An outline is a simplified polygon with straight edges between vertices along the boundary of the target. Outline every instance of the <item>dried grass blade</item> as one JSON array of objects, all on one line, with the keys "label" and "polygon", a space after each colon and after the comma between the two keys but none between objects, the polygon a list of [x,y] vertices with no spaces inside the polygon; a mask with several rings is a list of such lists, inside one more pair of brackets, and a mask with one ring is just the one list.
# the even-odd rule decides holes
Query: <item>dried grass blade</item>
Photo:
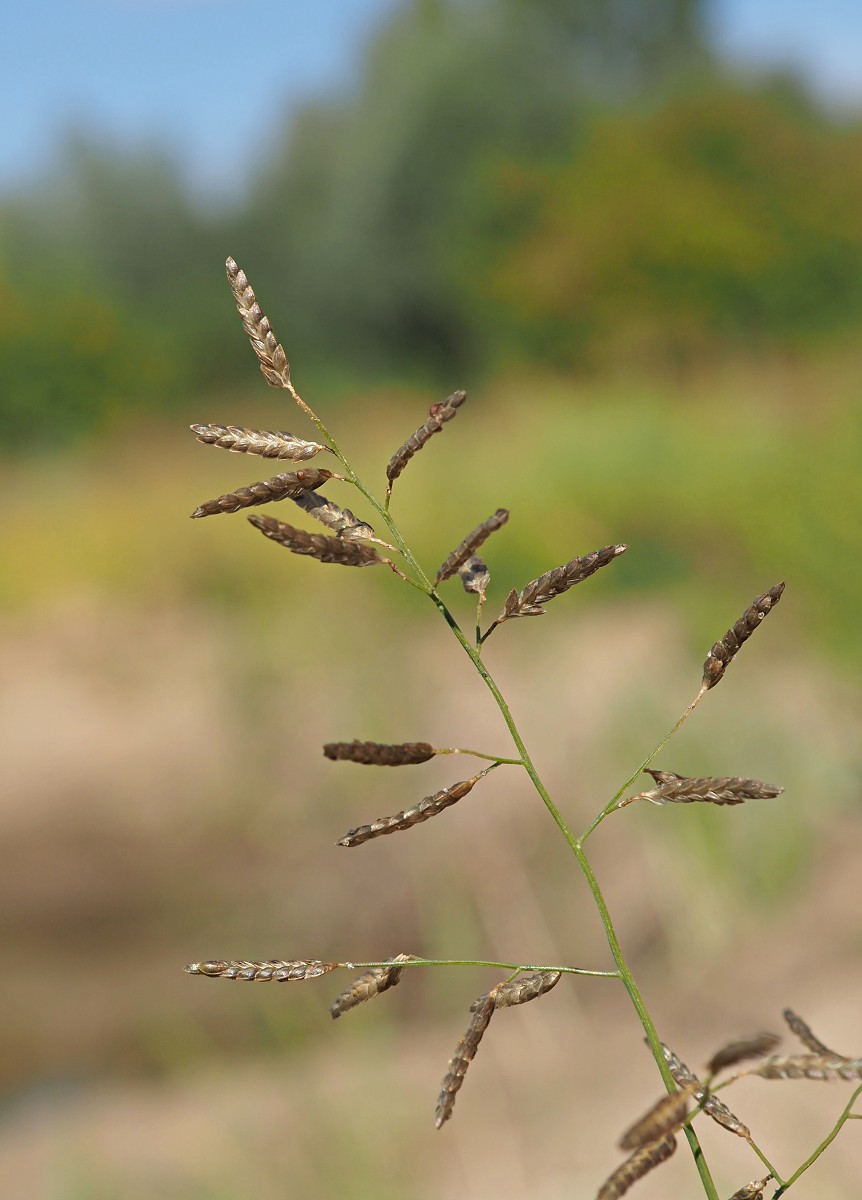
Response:
[{"label": "dried grass blade", "polygon": [[391,965],[371,969],[354,980],[351,985],[338,996],[331,1006],[330,1011],[332,1018],[336,1019],[345,1013],[399,983],[403,972],[403,965],[414,957],[408,954],[400,954],[386,961]]},{"label": "dried grass blade", "polygon": [[310,459],[322,451],[333,453],[330,448],[316,442],[303,440],[283,431],[268,431],[216,424],[194,424],[189,427],[196,435],[197,440],[236,453],[246,453],[280,460],[303,461]]},{"label": "dried grass blade", "polygon": [[391,494],[392,486],[416,453],[421,450],[431,437],[442,430],[444,424],[454,417],[458,409],[466,399],[466,391],[455,391],[445,401],[432,405],[427,419],[398,449],[393,455],[386,469],[388,484],[387,494]]},{"label": "dried grass blade", "polygon": [[370,546],[340,538],[309,533],[268,516],[252,515],[247,519],[267,537],[296,554],[309,556],[325,563],[334,563],[347,566],[361,567],[385,563],[389,561]]},{"label": "dried grass blade", "polygon": [[459,1041],[442,1082],[435,1115],[435,1126],[439,1129],[452,1115],[457,1094],[461,1087],[467,1070],[475,1055],[481,1040],[495,1010],[495,996],[493,990],[476,1002],[472,1019],[465,1033]]},{"label": "dried grass blade", "polygon": [[190,963],[184,969],[187,973],[212,977],[253,981],[273,981],[277,982],[300,981],[319,977],[339,968],[343,964],[313,960],[209,960],[207,961]]},{"label": "dried grass blade", "polygon": [[190,515],[195,518],[234,512],[244,508],[295,497],[304,492],[315,490],[332,478],[340,478],[324,468],[309,467],[293,472],[284,472],[264,481],[260,481],[203,503]]},{"label": "dried grass blade", "polygon": [[[561,978],[561,971],[538,971],[519,976],[515,979],[500,984],[495,988],[496,1009],[520,1005],[538,998],[553,989]],[[471,1006],[471,1012],[481,1002],[481,998]]]},{"label": "dried grass blade", "polygon": [[784,789],[779,786],[750,779],[731,777],[682,777],[669,772],[648,770],[658,783],[656,787],[621,800],[617,807],[621,808],[640,800],[645,800],[657,805],[667,803],[710,803],[716,805],[737,805],[751,799],[772,798],[781,794]]},{"label": "dried grass blade", "polygon": [[378,818],[375,822],[352,829],[335,844],[347,847],[357,846],[378,837],[406,830],[439,814],[456,803],[470,792],[477,782],[487,773],[487,769],[470,779],[459,782],[424,799],[417,804],[392,816]]},{"label": "dried grass blade", "polygon": [[761,1180],[757,1181],[753,1181],[734,1193],[730,1200],[763,1200],[764,1189],[773,1177],[771,1173]]},{"label": "dried grass blade", "polygon": [[743,643],[752,635],[764,618],[779,601],[786,585],[782,581],[765,593],[756,597],[751,605],[721,639],[713,645],[704,663],[703,688],[710,689],[720,681],[724,674],[726,668],[733,659]]},{"label": "dried grass blade", "polygon": [[751,1136],[749,1128],[739,1119],[719,1097],[708,1093],[702,1083],[690,1070],[663,1042],[661,1048],[671,1076],[680,1088],[692,1087],[692,1097],[714,1121],[736,1135],[750,1141]]},{"label": "dried grass blade", "polygon": [[780,1037],[774,1033],[764,1032],[751,1037],[737,1040],[726,1045],[716,1052],[709,1061],[707,1068],[710,1075],[714,1075],[727,1068],[749,1059],[763,1057],[771,1053],[781,1041]]},{"label": "dried grass blade", "polygon": [[771,1058],[749,1073],[767,1079],[775,1080],[804,1079],[825,1082],[862,1080],[862,1058],[850,1059],[839,1055],[823,1054],[812,1054],[780,1058]]},{"label": "dried grass blade", "polygon": [[597,1200],[619,1200],[638,1180],[672,1156],[676,1148],[676,1138],[671,1134],[661,1140],[639,1148],[631,1157],[621,1164],[602,1186],[597,1195]]},{"label": "dried grass blade", "polygon": [[845,1057],[827,1047],[817,1038],[804,1020],[792,1010],[788,1008],[783,1011],[784,1018],[790,1029],[812,1054],[828,1056],[832,1058],[840,1058]]},{"label": "dried grass blade", "polygon": [[628,548],[625,544],[604,547],[585,556],[573,559],[567,563],[544,574],[526,585],[519,593],[513,589],[508,596],[503,609],[495,622],[495,626],[511,618],[545,614],[542,606],[584,580],[613,561]]},{"label": "dried grass blade", "polygon": [[508,510],[501,508],[473,530],[447,558],[438,570],[435,579],[435,587],[455,575],[494,532],[503,527],[510,517]]},{"label": "dried grass blade", "polygon": [[324,756],[333,761],[348,761],[368,765],[392,766],[420,764],[434,757],[437,752],[428,742],[413,742],[398,744],[384,744],[354,740],[350,742],[328,743],[323,746]]},{"label": "dried grass blade", "polygon": [[688,1112],[688,1103],[694,1088],[691,1086],[678,1092],[662,1096],[648,1111],[623,1134],[618,1143],[620,1149],[628,1151],[635,1150],[661,1139],[679,1130],[684,1122]]},{"label": "dried grass blade", "polygon": [[226,272],[244,328],[260,364],[261,371],[270,385],[292,391],[289,365],[285,352],[273,333],[269,320],[262,312],[245,272],[240,269],[235,261],[229,257],[226,261]]}]

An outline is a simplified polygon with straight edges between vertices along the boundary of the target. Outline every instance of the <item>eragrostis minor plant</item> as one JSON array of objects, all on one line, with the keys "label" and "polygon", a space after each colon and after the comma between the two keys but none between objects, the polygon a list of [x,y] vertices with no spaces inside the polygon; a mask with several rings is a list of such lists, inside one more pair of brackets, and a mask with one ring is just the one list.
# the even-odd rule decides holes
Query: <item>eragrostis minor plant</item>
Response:
[{"label": "eragrostis minor plant", "polygon": [[[403,952],[381,962],[328,962],[312,960],[211,960],[189,963],[189,974],[219,978],[277,982],[309,980],[340,970],[363,970],[331,1004],[333,1019],[399,984],[405,971],[438,966],[495,966],[508,974],[470,1005],[470,1021],[450,1060],[439,1093],[434,1121],[439,1129],[452,1117],[457,1094],[496,1011],[537,1000],[570,975],[612,977],[626,989],[667,1092],[617,1142],[627,1156],[598,1189],[597,1200],[615,1200],[674,1153],[680,1131],[687,1139],[705,1196],[720,1200],[694,1126],[706,1116],[747,1143],[767,1174],[738,1188],[731,1200],[762,1200],[770,1188],[772,1200],[785,1194],[826,1148],[848,1120],[862,1116],[852,1108],[862,1089],[862,1058],[844,1056],[821,1043],[800,1016],[787,1009],[783,1018],[806,1052],[778,1055],[779,1036],[766,1032],[736,1039],[714,1052],[699,1078],[662,1042],[622,950],[612,918],[586,852],[586,843],[607,818],[634,803],[735,805],[779,796],[783,788],[756,780],[726,776],[686,777],[650,764],[710,690],[721,681],[735,656],[781,599],[785,585],[782,581],[759,595],[707,653],[699,690],[678,721],[579,835],[574,834],[543,783],[504,698],[481,656],[488,638],[508,620],[545,614],[545,605],[622,557],[627,547],[617,543],[574,558],[509,593],[499,614],[481,630],[490,573],[478,551],[509,519],[502,507],[475,527],[451,553],[431,578],[417,561],[389,510],[394,487],[413,457],[458,414],[467,397],[463,390],[432,406],[426,420],[392,455],[386,468],[387,488],[381,503],[354,471],[326,426],[294,389],[287,358],[243,271],[229,257],[226,272],[246,332],[268,383],[287,392],[316,428],[322,441],[307,441],[286,433],[209,424],[191,426],[199,441],[238,453],[301,464],[322,453],[336,460],[343,474],[310,465],[284,471],[203,503],[192,514],[196,519],[288,499],[330,532],[316,534],[267,515],[252,515],[247,519],[268,538],[292,552],[328,563],[356,567],[384,566],[429,598],[487,687],[511,734],[516,755],[507,757],[416,742],[393,744],[360,741],[327,743],[323,752],[330,760],[384,767],[419,765],[440,754],[463,753],[488,762],[481,770],[395,813],[349,830],[337,843],[347,848],[413,828],[465,799],[493,770],[504,765],[522,769],[556,823],[592,893],[614,965],[611,971],[572,966],[428,959]],[[768,1080],[851,1081],[857,1085],[829,1134],[795,1170],[782,1174],[719,1095],[745,1075]],[[330,479],[350,484],[375,514],[386,536],[381,538],[368,523],[319,494]],[[437,590],[455,576],[476,600],[475,632],[468,637]],[[630,792],[642,771],[652,776],[653,787]]]}]

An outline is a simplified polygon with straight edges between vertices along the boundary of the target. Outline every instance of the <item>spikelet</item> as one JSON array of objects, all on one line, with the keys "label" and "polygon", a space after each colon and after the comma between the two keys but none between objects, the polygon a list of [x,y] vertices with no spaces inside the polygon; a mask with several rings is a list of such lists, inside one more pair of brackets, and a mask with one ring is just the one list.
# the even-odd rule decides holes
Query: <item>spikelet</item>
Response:
[{"label": "spikelet", "polygon": [[730,777],[685,777],[668,772],[648,770],[657,782],[656,787],[621,800],[616,807],[621,808],[640,800],[645,800],[660,806],[666,802],[679,803],[703,802],[718,805],[737,805],[751,799],[776,797],[783,792],[784,788],[756,780]]},{"label": "spikelet", "polygon": [[694,1087],[690,1087],[681,1091],[662,1096],[648,1111],[623,1134],[618,1143],[620,1149],[629,1151],[638,1149],[663,1138],[667,1135],[677,1132],[684,1122],[688,1111],[688,1103]]},{"label": "spikelet", "polygon": [[464,562],[458,569],[458,574],[464,588],[465,592],[474,594],[478,596],[480,605],[484,605],[487,588],[490,582],[490,573],[484,560],[477,555],[473,555]]},{"label": "spikelet", "polygon": [[387,495],[391,494],[392,486],[415,454],[422,449],[431,437],[442,430],[443,425],[455,416],[457,410],[466,399],[466,391],[455,391],[445,401],[432,405],[427,419],[398,449],[392,457],[386,469],[388,482]]},{"label": "spikelet", "polygon": [[343,509],[316,492],[307,491],[291,498],[300,508],[342,538],[350,540],[358,539],[372,541],[390,548],[388,544],[377,538],[372,527],[359,519],[347,508]]},{"label": "spikelet", "polygon": [[335,537],[309,533],[268,516],[251,515],[248,520],[267,537],[296,554],[310,556],[322,562],[359,567],[388,563],[373,547]]},{"label": "spikelet", "polygon": [[297,496],[303,492],[315,490],[332,478],[340,478],[324,468],[309,467],[293,472],[284,472],[264,481],[260,481],[203,503],[191,515],[193,519],[223,513],[231,513],[241,509]]},{"label": "spikelet", "polygon": [[299,981],[316,978],[335,970],[343,964],[310,960],[234,960],[226,961],[211,960],[191,963],[183,969],[190,974],[253,981]]},{"label": "spikelet", "polygon": [[607,565],[627,549],[627,545],[612,545],[572,560],[564,565],[544,574],[526,585],[519,594],[514,588],[507,598],[503,610],[489,630],[511,618],[545,614],[542,606]]},{"label": "spikelet", "polygon": [[722,679],[726,668],[733,659],[743,643],[751,636],[763,619],[779,601],[786,585],[782,581],[765,593],[756,597],[751,605],[728,631],[721,640],[713,645],[704,663],[703,688],[710,689]]},{"label": "spikelet", "polygon": [[680,1088],[692,1088],[692,1097],[714,1121],[731,1132],[747,1140],[751,1138],[750,1129],[740,1121],[724,1102],[719,1097],[707,1093],[701,1082],[689,1069],[663,1042],[660,1047],[672,1077]]},{"label": "spikelet", "polygon": [[[519,976],[515,979],[497,985],[495,992],[495,1005],[497,1009],[524,1004],[541,996],[554,988],[561,978],[561,971],[538,971]],[[485,998],[483,996],[472,1005],[470,1011],[474,1011]]]},{"label": "spikelet", "polygon": [[260,364],[261,371],[270,385],[292,391],[289,363],[282,347],[277,341],[268,319],[262,312],[246,275],[230,256],[226,261],[226,272],[243,325]]},{"label": "spikelet", "polygon": [[862,1058],[851,1059],[838,1055],[824,1054],[811,1054],[780,1058],[771,1058],[749,1073],[771,1080],[806,1079],[824,1082],[832,1082],[838,1080],[862,1080]]},{"label": "spikelet", "polygon": [[748,1059],[763,1057],[771,1053],[780,1042],[780,1036],[769,1032],[764,1032],[751,1037],[737,1040],[726,1045],[716,1052],[709,1061],[707,1068],[710,1075],[714,1075],[725,1069]]},{"label": "spikelet", "polygon": [[457,1094],[461,1087],[467,1070],[477,1051],[480,1042],[495,1010],[495,996],[493,990],[480,999],[471,1010],[474,1014],[465,1033],[459,1041],[442,1082],[435,1115],[435,1126],[439,1129],[451,1117]]},{"label": "spikelet", "polygon": [[245,453],[282,460],[305,461],[324,451],[332,452],[330,448],[319,443],[302,440],[284,431],[268,431],[216,424],[194,424],[189,427],[201,443],[214,445],[235,453]]},{"label": "spikelet", "polygon": [[373,968],[356,978],[349,987],[340,994],[331,1006],[330,1012],[333,1019],[337,1019],[344,1013],[356,1007],[362,1003],[398,984],[404,969],[402,964],[411,960],[413,956],[406,954],[400,954],[386,961],[392,965],[384,967]]},{"label": "spikelet", "polygon": [[660,1140],[641,1147],[628,1159],[617,1168],[600,1189],[597,1195],[597,1200],[618,1200],[640,1179],[650,1171],[671,1157],[676,1150],[676,1140],[674,1134],[670,1134]]},{"label": "spikelet", "polygon": [[352,829],[344,836],[335,844],[347,847],[357,846],[375,838],[408,829],[437,815],[467,795],[488,769],[467,780],[459,782],[424,799],[417,804],[392,816],[379,818],[375,822]]},{"label": "spikelet", "polygon": [[473,530],[447,558],[438,570],[435,579],[435,586],[455,575],[460,569],[475,553],[491,535],[508,522],[509,514],[508,510],[500,508],[490,517]]},{"label": "spikelet", "polygon": [[766,1186],[773,1177],[771,1173],[761,1180],[757,1181],[753,1181],[734,1193],[730,1200],[763,1200],[764,1190]]},{"label": "spikelet", "polygon": [[368,765],[392,766],[420,764],[435,756],[436,750],[430,744],[423,742],[413,742],[398,744],[384,744],[354,740],[353,742],[328,743],[323,746],[324,756],[333,761],[348,761]]},{"label": "spikelet", "polygon": [[812,1054],[828,1056],[832,1058],[840,1058],[844,1056],[838,1054],[827,1047],[816,1037],[805,1021],[792,1010],[788,1008],[783,1011],[783,1016],[790,1029]]}]

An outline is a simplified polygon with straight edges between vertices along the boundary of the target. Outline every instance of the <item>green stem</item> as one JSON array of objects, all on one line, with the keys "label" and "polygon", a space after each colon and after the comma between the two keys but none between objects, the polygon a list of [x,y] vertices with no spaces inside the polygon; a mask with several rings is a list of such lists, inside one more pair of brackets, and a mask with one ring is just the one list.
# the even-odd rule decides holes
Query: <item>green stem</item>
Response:
[{"label": "green stem", "polygon": [[[619,973],[615,971],[595,970],[575,967],[512,963],[492,960],[433,959],[414,957],[397,965],[405,967],[487,967],[514,972],[538,971],[606,978],[619,978]],[[356,962],[352,961],[339,964],[346,969],[366,969],[392,966],[392,962],[380,961]]]},{"label": "green stem", "polygon": [[789,1177],[787,1181],[781,1184],[774,1194],[773,1200],[778,1200],[813,1164],[837,1136],[844,1124],[852,1115],[850,1111],[856,1100],[862,1091],[862,1084],[854,1090],[843,1112],[830,1132],[803,1164]]},{"label": "green stem", "polygon": [[519,758],[511,758],[483,753],[471,749],[461,748],[438,748],[435,753],[439,755],[448,754],[463,754],[479,758],[484,760],[488,760],[500,765],[510,765],[523,766],[523,760]]}]

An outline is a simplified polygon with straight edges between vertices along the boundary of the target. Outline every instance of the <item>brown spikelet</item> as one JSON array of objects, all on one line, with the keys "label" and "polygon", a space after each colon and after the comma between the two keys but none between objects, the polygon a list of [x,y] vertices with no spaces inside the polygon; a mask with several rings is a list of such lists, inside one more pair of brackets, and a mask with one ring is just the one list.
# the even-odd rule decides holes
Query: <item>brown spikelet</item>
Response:
[{"label": "brown spikelet", "polygon": [[466,1031],[458,1043],[443,1080],[436,1108],[435,1125],[438,1130],[451,1117],[457,1094],[461,1087],[467,1070],[477,1051],[480,1042],[495,1010],[495,996],[493,990],[478,1000],[471,1010],[474,1014]]},{"label": "brown spikelet", "polygon": [[677,1132],[684,1122],[687,1115],[689,1099],[694,1088],[690,1087],[681,1091],[662,1096],[649,1110],[622,1135],[618,1144],[621,1150],[634,1150],[663,1138],[669,1134]]},{"label": "brown spikelet", "polygon": [[322,451],[332,452],[329,447],[313,442],[303,440],[283,431],[268,431],[215,424],[194,424],[189,427],[196,435],[198,441],[237,453],[246,453],[280,460],[303,461],[310,459]]},{"label": "brown spikelet", "polygon": [[341,538],[309,533],[268,516],[252,515],[247,519],[267,537],[296,554],[310,556],[322,562],[358,567],[380,564],[389,562],[372,547]]},{"label": "brown spikelet", "polygon": [[240,509],[294,497],[304,492],[317,489],[330,479],[338,477],[324,468],[309,467],[293,472],[284,472],[264,481],[260,481],[203,503],[191,514],[192,518],[235,512]]},{"label": "brown spikelet", "polygon": [[508,521],[509,513],[506,509],[500,508],[490,517],[473,530],[447,558],[438,570],[435,579],[435,586],[455,575],[466,562],[484,543],[488,538]]},{"label": "brown spikelet", "polygon": [[388,544],[377,538],[372,527],[359,519],[347,508],[343,509],[316,492],[306,491],[291,498],[300,508],[342,538],[350,540],[358,539],[372,541],[390,548]]},{"label": "brown spikelet", "polygon": [[260,364],[261,371],[270,385],[291,390],[289,363],[282,347],[277,341],[268,319],[262,312],[246,275],[230,256],[226,261],[226,272],[243,325]]},{"label": "brown spikelet", "polygon": [[[513,980],[499,984],[495,990],[495,1004],[497,1009],[520,1005],[538,998],[551,990],[561,979],[561,971],[538,971],[522,975]],[[483,997],[471,1006],[471,1012],[485,998]]]},{"label": "brown spikelet", "polygon": [[714,1075],[727,1068],[749,1059],[763,1057],[771,1053],[781,1041],[780,1037],[774,1033],[764,1032],[751,1037],[737,1040],[726,1045],[714,1054],[707,1065],[707,1069],[710,1075]]},{"label": "brown spikelet", "polygon": [[344,1013],[356,1007],[362,1003],[398,984],[403,972],[403,964],[411,960],[413,956],[406,954],[400,954],[386,961],[392,965],[371,969],[354,980],[351,985],[340,994],[331,1006],[330,1012],[333,1019],[337,1019]]},{"label": "brown spikelet", "polygon": [[490,582],[490,573],[484,560],[477,555],[471,555],[458,569],[458,574],[465,591],[479,596],[479,604],[484,604],[487,588]]},{"label": "brown spikelet", "polygon": [[862,1080],[862,1058],[850,1059],[839,1055],[823,1054],[812,1054],[778,1058],[771,1058],[750,1073],[766,1079],[778,1080],[803,1079],[825,1082]]},{"label": "brown spikelet", "polygon": [[444,424],[455,416],[457,410],[466,399],[466,391],[456,391],[444,401],[432,406],[427,419],[398,449],[392,457],[386,469],[388,484],[387,493],[391,493],[394,482],[400,475],[414,455],[421,450],[431,437],[442,430]]},{"label": "brown spikelet", "polygon": [[514,589],[510,592],[501,613],[485,635],[486,638],[493,628],[511,618],[545,614],[542,606],[587,578],[625,552],[628,546],[620,544],[605,547],[580,558],[576,558],[528,583],[519,593]]},{"label": "brown spikelet", "polygon": [[784,788],[756,780],[730,777],[683,777],[669,772],[648,770],[657,782],[656,787],[621,800],[616,807],[621,808],[636,801],[645,800],[660,806],[666,802],[679,803],[709,803],[717,805],[737,805],[751,799],[776,797],[783,792]]},{"label": "brown spikelet", "polygon": [[348,761],[368,765],[393,766],[420,764],[435,756],[437,750],[426,742],[413,742],[398,744],[384,744],[354,740],[353,742],[328,743],[323,746],[324,756],[333,761]]},{"label": "brown spikelet", "polygon": [[729,1108],[719,1097],[707,1093],[701,1082],[689,1069],[663,1042],[661,1048],[671,1076],[680,1088],[692,1088],[692,1097],[714,1121],[731,1132],[747,1140],[751,1138],[750,1130]]},{"label": "brown spikelet", "polygon": [[602,1186],[598,1192],[596,1200],[618,1200],[640,1179],[650,1171],[671,1157],[676,1150],[676,1140],[674,1134],[670,1134],[660,1140],[641,1147],[614,1172]]},{"label": "brown spikelet", "polygon": [[790,1029],[812,1054],[828,1056],[834,1058],[844,1057],[826,1046],[815,1036],[805,1021],[792,1010],[788,1008],[783,1011],[783,1016]]},{"label": "brown spikelet", "polygon": [[488,769],[467,780],[459,782],[424,799],[417,804],[392,816],[379,818],[375,822],[352,829],[335,844],[347,847],[357,846],[375,838],[408,829],[437,815],[467,795],[481,778],[487,773]]},{"label": "brown spikelet", "polygon": [[232,960],[228,961],[211,960],[191,963],[183,969],[189,974],[202,975],[213,977],[254,981],[274,981],[278,982],[307,980],[319,977],[337,969],[342,964],[312,960]]},{"label": "brown spikelet", "polygon": [[753,1181],[734,1193],[730,1200],[763,1200],[764,1189],[773,1177],[771,1173],[761,1180],[757,1181]]},{"label": "brown spikelet", "polygon": [[714,644],[704,663],[703,688],[709,689],[719,682],[727,667],[743,644],[752,634],[764,618],[779,601],[786,585],[782,581],[765,593],[756,597],[751,605],[728,631],[720,641]]}]

